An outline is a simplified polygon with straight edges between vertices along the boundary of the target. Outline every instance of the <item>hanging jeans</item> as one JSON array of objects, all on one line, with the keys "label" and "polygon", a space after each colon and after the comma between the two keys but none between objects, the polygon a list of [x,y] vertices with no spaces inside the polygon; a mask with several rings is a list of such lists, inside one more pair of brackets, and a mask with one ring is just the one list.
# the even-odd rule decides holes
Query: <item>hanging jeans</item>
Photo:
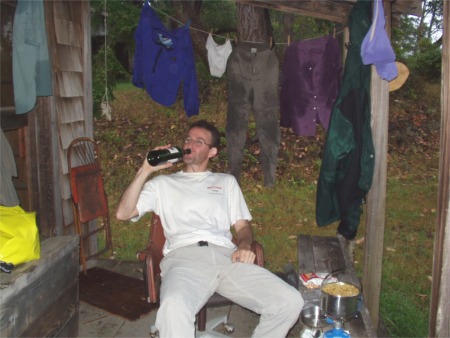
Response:
[{"label": "hanging jeans", "polygon": [[275,52],[266,45],[259,43],[248,43],[240,42],[229,57],[227,66],[228,88],[228,105],[226,130],[227,150],[230,172],[240,183],[240,177],[244,151],[247,135],[247,131],[250,113],[253,111],[256,124],[257,135],[260,146],[260,160],[264,175],[264,185],[272,188],[275,184],[276,170],[280,139],[279,112],[279,63]]}]

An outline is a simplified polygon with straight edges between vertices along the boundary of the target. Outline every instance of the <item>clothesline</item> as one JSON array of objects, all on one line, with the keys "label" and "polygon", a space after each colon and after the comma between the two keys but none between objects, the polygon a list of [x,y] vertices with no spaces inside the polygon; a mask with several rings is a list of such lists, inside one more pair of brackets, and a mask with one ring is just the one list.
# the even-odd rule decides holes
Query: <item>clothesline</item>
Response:
[{"label": "clothesline", "polygon": [[[209,34],[216,37],[220,37],[224,39],[229,39],[229,37],[228,36],[224,36],[210,32],[206,31],[190,26],[190,29],[198,31],[202,33]],[[180,24],[181,25],[185,25],[185,24],[175,18],[164,12],[153,6],[152,7],[153,9],[169,18],[170,19]],[[275,45],[289,45],[290,42],[276,42]],[[345,30],[340,30],[342,31],[335,32],[334,35],[342,34]],[[315,38],[309,38],[307,39],[303,39],[302,41],[314,39]]]}]

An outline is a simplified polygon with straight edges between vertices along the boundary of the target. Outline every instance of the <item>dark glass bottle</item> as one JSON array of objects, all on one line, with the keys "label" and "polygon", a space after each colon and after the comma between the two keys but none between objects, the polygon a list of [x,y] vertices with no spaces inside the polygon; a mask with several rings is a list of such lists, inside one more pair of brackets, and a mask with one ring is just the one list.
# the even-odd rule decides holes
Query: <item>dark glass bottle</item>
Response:
[{"label": "dark glass bottle", "polygon": [[154,150],[150,151],[147,155],[147,160],[151,166],[155,166],[168,162],[176,163],[184,154],[190,154],[192,149],[182,149],[178,147],[172,147],[168,149]]}]

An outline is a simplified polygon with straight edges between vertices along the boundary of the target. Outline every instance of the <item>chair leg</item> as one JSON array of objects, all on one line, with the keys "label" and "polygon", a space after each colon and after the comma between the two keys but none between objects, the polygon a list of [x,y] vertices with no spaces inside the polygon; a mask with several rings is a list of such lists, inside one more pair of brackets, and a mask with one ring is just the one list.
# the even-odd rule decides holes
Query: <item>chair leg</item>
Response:
[{"label": "chair leg", "polygon": [[83,237],[82,232],[82,226],[78,218],[75,218],[75,228],[76,232],[79,236],[79,254],[80,262],[82,266],[82,269],[85,275],[87,274],[87,269],[86,258],[84,250],[85,250]]},{"label": "chair leg", "polygon": [[[229,338],[228,335],[234,331],[234,327],[228,323],[229,317],[229,310],[227,314],[223,314],[213,319],[206,320],[206,305],[197,315],[197,331],[196,338],[214,338],[212,337],[220,338]],[[216,331],[214,330],[220,327],[220,330]],[[223,333],[219,332],[223,330]],[[230,307],[231,310],[231,304]]]},{"label": "chair leg", "polygon": [[202,332],[205,331],[206,325],[206,318],[207,310],[205,306],[201,308],[197,315],[197,327],[198,331]]}]

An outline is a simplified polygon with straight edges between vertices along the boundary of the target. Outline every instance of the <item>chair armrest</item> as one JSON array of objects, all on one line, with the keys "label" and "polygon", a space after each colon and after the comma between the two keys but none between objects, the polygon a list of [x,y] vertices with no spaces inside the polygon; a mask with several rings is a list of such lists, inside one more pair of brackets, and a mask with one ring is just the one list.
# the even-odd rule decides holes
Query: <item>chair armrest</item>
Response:
[{"label": "chair armrest", "polygon": [[157,303],[159,300],[160,272],[160,263],[163,257],[161,252],[156,247],[153,242],[150,242],[146,249],[141,250],[137,252],[137,258],[141,261],[145,262],[144,267],[143,276],[144,274],[144,281],[147,293],[147,303]]},{"label": "chair armrest", "polygon": [[255,260],[255,264],[260,265],[258,266],[264,267],[264,251],[263,247],[260,243],[255,240],[255,241],[252,242],[251,250],[254,252],[256,256]]}]

